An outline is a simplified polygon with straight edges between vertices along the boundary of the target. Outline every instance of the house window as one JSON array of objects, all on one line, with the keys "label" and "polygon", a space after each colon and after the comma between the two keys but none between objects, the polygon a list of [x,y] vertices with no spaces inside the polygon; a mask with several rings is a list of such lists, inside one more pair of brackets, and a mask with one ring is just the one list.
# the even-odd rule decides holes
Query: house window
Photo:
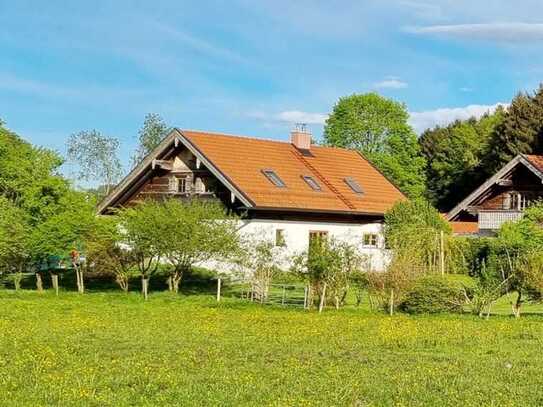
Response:
[{"label": "house window", "polygon": [[377,247],[378,243],[378,235],[373,233],[367,233],[363,235],[363,244],[364,246],[373,247]]},{"label": "house window", "polygon": [[302,176],[302,177],[307,184],[315,191],[320,191],[322,190],[320,186],[316,180],[313,177],[309,176]]},{"label": "house window", "polygon": [[524,210],[530,204],[530,200],[524,194],[516,192],[511,192],[505,196],[504,201],[504,209],[511,210]]},{"label": "house window", "polygon": [[286,186],[284,182],[282,180],[273,170],[269,169],[265,169],[261,171],[268,179],[271,183],[280,188],[285,188]]},{"label": "house window", "polygon": [[188,192],[187,183],[187,179],[185,178],[179,178],[178,181],[178,187],[177,191],[181,193],[185,193]]},{"label": "house window", "polygon": [[309,234],[309,243],[310,245],[315,242],[319,243],[325,241],[328,236],[328,232],[326,231],[310,231]]},{"label": "house window", "polygon": [[188,192],[188,182],[186,178],[178,178],[174,176],[173,176],[169,178],[169,191],[172,193],[184,193]]},{"label": "house window", "polygon": [[352,191],[358,194],[363,194],[364,192],[360,185],[358,183],[354,178],[350,177],[345,177],[347,178],[344,178],[345,183],[350,187]]},{"label": "house window", "polygon": [[169,191],[172,192],[178,192],[179,184],[179,179],[174,176],[173,176],[169,178],[168,187]]},{"label": "house window", "polygon": [[275,246],[281,247],[285,247],[286,245],[285,237],[285,233],[284,229],[276,229],[275,238]]}]

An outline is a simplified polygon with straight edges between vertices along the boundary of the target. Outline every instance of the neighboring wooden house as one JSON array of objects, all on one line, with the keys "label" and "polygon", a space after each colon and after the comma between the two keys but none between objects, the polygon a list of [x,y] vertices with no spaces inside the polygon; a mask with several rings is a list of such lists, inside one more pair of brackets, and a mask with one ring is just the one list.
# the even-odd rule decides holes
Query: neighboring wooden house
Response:
[{"label": "neighboring wooden house", "polygon": [[504,222],[517,220],[521,217],[524,209],[534,202],[543,198],[543,156],[533,155],[518,155],[461,202],[446,215],[456,233],[466,234],[492,235]]},{"label": "neighboring wooden house", "polygon": [[145,199],[171,197],[182,199],[195,197],[218,200],[227,208],[241,216],[243,223],[240,228],[241,233],[257,233],[294,252],[305,250],[311,237],[329,235],[360,245],[362,251],[370,257],[373,269],[382,269],[385,255],[382,227],[385,212],[405,196],[359,153],[350,150],[311,145],[311,134],[301,131],[291,132],[291,143],[219,134],[175,129],[99,204],[99,214],[107,214],[113,208],[134,204]]}]

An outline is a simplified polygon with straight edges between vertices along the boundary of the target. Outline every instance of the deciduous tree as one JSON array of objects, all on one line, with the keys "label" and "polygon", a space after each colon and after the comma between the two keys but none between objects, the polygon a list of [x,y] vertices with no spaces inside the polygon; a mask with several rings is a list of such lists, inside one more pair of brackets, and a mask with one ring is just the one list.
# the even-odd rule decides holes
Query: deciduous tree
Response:
[{"label": "deciduous tree", "polygon": [[115,138],[106,136],[95,130],[89,131],[82,131],[76,134],[71,135],[67,143],[67,151],[68,159],[77,165],[78,169],[77,175],[80,180],[97,182],[104,186],[106,195],[108,194],[113,185],[117,183],[122,174],[122,168],[120,160],[118,157],[119,141]]},{"label": "deciduous tree", "polygon": [[221,261],[225,262],[236,257],[239,252],[240,244],[238,230],[238,218],[228,214],[220,203],[193,199],[184,202],[176,199],[169,199],[156,206],[157,214],[157,221],[160,225],[159,249],[163,258],[173,267],[170,276],[170,289],[177,293],[182,278],[195,264],[207,261]]},{"label": "deciduous tree", "polygon": [[505,113],[503,108],[498,108],[495,113],[485,115],[479,119],[471,118],[464,121],[457,121],[445,127],[438,126],[427,130],[421,135],[419,142],[422,152],[426,159],[427,164],[426,169],[427,195],[431,202],[442,210],[448,210],[466,196],[484,180],[488,171],[482,167],[482,163],[489,147],[495,129],[501,122]]},{"label": "deciduous tree", "polygon": [[145,116],[143,127],[139,130],[138,145],[137,149],[132,158],[133,167],[135,166],[146,156],[158,146],[171,129],[163,120],[159,114],[151,113]]},{"label": "deciduous tree", "polygon": [[422,196],[425,186],[425,159],[422,155],[418,144],[416,135],[408,123],[409,115],[405,105],[374,93],[358,94],[340,98],[326,122],[324,133],[324,144],[357,150],[363,154],[372,162],[386,175],[397,184],[399,188],[411,197]]}]

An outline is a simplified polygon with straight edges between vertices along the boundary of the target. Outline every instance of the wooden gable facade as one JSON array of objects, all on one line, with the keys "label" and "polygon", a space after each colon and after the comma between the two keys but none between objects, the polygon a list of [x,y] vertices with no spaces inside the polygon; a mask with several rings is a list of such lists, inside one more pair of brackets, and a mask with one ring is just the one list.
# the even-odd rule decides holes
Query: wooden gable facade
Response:
[{"label": "wooden gable facade", "polygon": [[490,234],[497,230],[504,222],[517,220],[521,217],[524,210],[531,204],[543,198],[543,157],[530,155],[518,155],[505,166],[448,213],[447,218],[453,222],[477,222],[479,233],[484,234]]}]

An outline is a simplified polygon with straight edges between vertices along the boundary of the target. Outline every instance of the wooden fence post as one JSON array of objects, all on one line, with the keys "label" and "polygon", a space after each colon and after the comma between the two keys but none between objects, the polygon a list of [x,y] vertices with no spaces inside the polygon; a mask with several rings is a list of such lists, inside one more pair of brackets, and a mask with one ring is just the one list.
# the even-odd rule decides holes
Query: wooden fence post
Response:
[{"label": "wooden fence post", "polygon": [[51,275],[53,288],[54,288],[57,296],[59,295],[58,275],[58,274],[53,274]]},{"label": "wooden fence post", "polygon": [[394,290],[395,289],[391,288],[390,295],[389,313],[392,316],[394,312]]},{"label": "wooden fence post", "polygon": [[221,298],[221,278],[218,278],[217,281],[217,297],[216,295],[217,302],[219,302]]},{"label": "wooden fence post", "polygon": [[445,272],[445,268],[444,251],[444,233],[442,230],[440,233],[440,263],[441,273],[444,277]]},{"label": "wooden fence post", "polygon": [[285,285],[283,285],[282,296],[282,305],[285,305],[285,301],[286,291]]},{"label": "wooden fence post", "polygon": [[326,292],[327,283],[324,283],[320,300],[319,309],[319,313],[321,313],[324,307]]},{"label": "wooden fence post", "polygon": [[307,309],[308,307],[308,288],[307,284],[304,288],[304,309]]}]

